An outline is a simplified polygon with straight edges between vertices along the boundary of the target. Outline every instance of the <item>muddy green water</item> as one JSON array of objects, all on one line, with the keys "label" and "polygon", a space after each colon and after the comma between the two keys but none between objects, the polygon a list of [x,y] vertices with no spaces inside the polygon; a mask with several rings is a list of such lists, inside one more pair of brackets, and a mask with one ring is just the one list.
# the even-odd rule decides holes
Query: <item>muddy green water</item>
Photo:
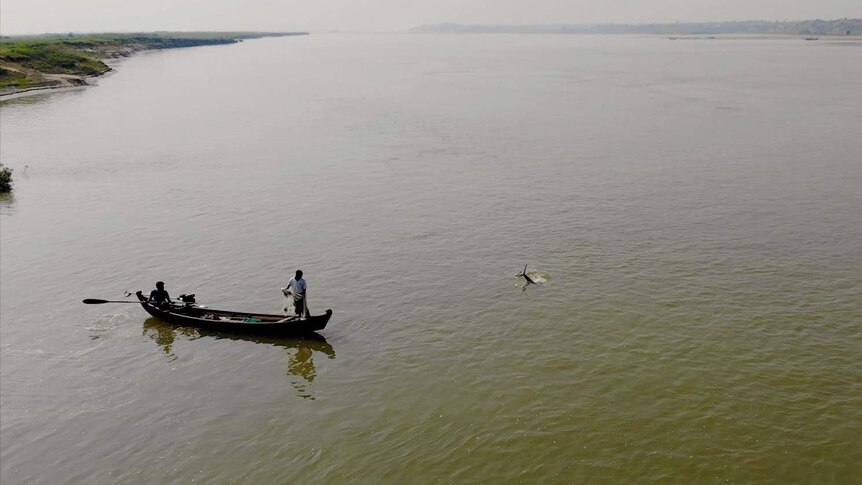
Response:
[{"label": "muddy green water", "polygon": [[[141,54],[123,61],[96,87],[5,101],[0,107],[2,161],[15,169],[15,198],[0,200],[0,478],[3,484],[274,483],[856,483],[862,473],[862,93],[862,46],[796,39],[674,41],[648,37],[528,36],[315,35]],[[277,312],[281,288],[297,267],[306,271],[311,311],[335,310],[320,341],[232,338],[167,327],[132,305],[82,306],[82,298],[122,299],[123,290],[147,290],[160,278],[173,295],[191,291],[210,306]],[[547,282],[522,292],[515,274],[526,264]]]}]

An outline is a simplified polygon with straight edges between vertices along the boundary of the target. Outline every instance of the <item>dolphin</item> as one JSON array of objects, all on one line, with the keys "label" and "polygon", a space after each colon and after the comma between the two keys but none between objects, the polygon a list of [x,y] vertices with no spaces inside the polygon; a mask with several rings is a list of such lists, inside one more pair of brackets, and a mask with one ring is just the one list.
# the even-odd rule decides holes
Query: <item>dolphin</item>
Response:
[{"label": "dolphin", "polygon": [[527,265],[525,265],[525,267],[522,273],[516,275],[516,277],[523,277],[526,281],[526,285],[525,283],[524,288],[530,284],[537,284],[526,274]]}]

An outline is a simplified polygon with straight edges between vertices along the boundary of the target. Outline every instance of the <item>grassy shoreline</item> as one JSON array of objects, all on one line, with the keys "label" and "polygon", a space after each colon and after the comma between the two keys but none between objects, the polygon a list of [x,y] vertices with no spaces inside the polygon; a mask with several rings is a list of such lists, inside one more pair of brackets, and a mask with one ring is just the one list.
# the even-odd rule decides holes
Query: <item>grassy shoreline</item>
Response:
[{"label": "grassy shoreline", "polygon": [[125,57],[141,51],[208,45],[231,44],[250,39],[265,37],[276,37],[308,34],[302,32],[157,32],[156,33],[52,34],[0,38],[0,98],[37,90],[64,88],[89,84],[88,79],[105,74],[112,70],[102,60]]}]

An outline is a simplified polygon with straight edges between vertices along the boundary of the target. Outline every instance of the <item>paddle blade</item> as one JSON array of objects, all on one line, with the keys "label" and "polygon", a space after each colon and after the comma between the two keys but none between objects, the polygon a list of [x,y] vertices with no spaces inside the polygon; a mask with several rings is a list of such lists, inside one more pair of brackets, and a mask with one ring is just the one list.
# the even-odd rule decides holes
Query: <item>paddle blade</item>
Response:
[{"label": "paddle blade", "polygon": [[85,304],[101,304],[108,303],[108,301],[107,300],[97,299],[84,299],[83,302]]}]

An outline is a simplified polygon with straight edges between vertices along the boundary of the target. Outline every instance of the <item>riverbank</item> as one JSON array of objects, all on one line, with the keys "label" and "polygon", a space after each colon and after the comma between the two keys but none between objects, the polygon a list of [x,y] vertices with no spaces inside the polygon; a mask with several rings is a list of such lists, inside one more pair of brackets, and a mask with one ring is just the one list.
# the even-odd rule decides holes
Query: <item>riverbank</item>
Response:
[{"label": "riverbank", "polygon": [[94,79],[112,70],[103,60],[127,57],[141,51],[209,45],[232,44],[248,39],[308,34],[303,32],[161,32],[157,33],[114,34],[50,34],[34,36],[7,37],[0,39],[0,99],[7,99],[33,92],[89,85]]}]

